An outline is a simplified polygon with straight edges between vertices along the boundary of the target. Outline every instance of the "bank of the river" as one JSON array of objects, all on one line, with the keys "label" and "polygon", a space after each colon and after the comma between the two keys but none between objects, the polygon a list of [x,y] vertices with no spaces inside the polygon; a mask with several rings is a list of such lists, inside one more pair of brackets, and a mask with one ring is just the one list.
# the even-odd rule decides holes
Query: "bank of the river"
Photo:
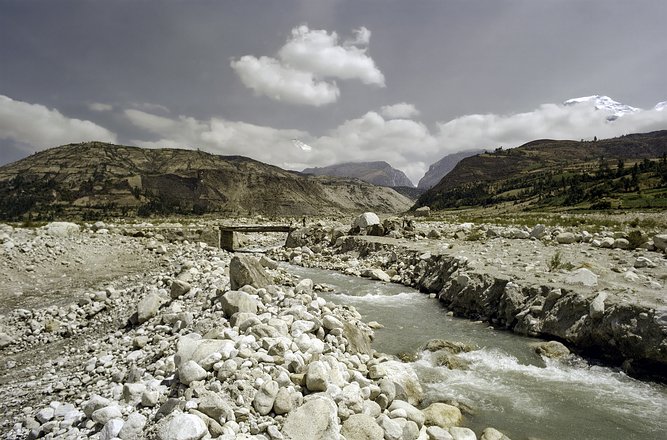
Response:
[{"label": "bank of the river", "polygon": [[[365,321],[377,321],[382,327],[376,330],[373,345],[377,350],[407,358],[414,354],[411,364],[424,390],[424,406],[432,402],[455,402],[464,409],[465,425],[478,432],[487,426],[494,426],[513,439],[537,438],[544,439],[575,438],[579,440],[662,440],[667,429],[667,421],[662,416],[667,410],[667,386],[633,379],[617,369],[594,365],[573,354],[554,359],[537,354],[536,347],[539,341],[492,327],[485,323],[452,316],[445,308],[437,306],[437,299],[396,283],[386,283],[321,269],[290,266],[289,272],[330,287],[330,291],[321,292],[320,296],[335,303],[355,307]],[[436,339],[443,339],[471,350],[456,354],[425,350]]]},{"label": "bank of the river", "polygon": [[[293,248],[275,251],[277,257],[302,265],[338,270],[349,274],[404,284],[436,295],[447,308],[457,315],[488,322],[521,334],[559,340],[581,353],[614,365],[621,365],[629,373],[667,381],[667,291],[664,285],[667,278],[667,264],[663,250],[650,240],[641,249],[627,249],[627,240],[618,232],[609,231],[593,234],[541,227],[539,233],[515,228],[424,223],[408,233],[397,228],[388,236],[346,235],[344,230],[315,225],[294,232],[288,242]],[[372,226],[365,232],[373,232]]]}]

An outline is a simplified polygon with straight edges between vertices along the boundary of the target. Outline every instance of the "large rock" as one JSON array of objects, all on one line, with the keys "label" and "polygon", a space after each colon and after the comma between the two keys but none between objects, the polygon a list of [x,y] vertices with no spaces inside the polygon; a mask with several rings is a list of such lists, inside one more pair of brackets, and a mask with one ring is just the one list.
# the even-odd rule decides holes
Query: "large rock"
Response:
[{"label": "large rock", "polygon": [[380,219],[375,213],[371,212],[365,212],[357,217],[352,224],[352,228],[358,228],[362,231],[371,226],[380,224]]},{"label": "large rock", "polygon": [[66,222],[51,222],[44,226],[45,232],[49,235],[59,237],[65,237],[80,232],[80,226],[74,223]]},{"label": "large rock", "polygon": [[397,410],[405,413],[407,419],[412,421],[416,423],[420,429],[425,421],[425,414],[414,406],[409,403],[405,401],[396,399],[391,404],[388,409],[392,412]]},{"label": "large rock", "polygon": [[596,296],[591,303],[589,309],[589,314],[592,319],[599,319],[603,317],[605,310],[605,304],[604,302],[608,296],[607,292],[601,291]]},{"label": "large rock", "polygon": [[392,281],[388,274],[381,269],[377,268],[372,269],[367,269],[362,272],[362,276],[376,280],[386,282]]},{"label": "large rock", "polygon": [[279,384],[271,379],[263,384],[255,395],[253,402],[253,406],[260,415],[266,415],[270,413],[272,409],[279,390]]},{"label": "large rock", "polygon": [[373,417],[365,414],[353,414],[343,423],[341,433],[347,440],[382,440],[384,437],[384,431],[377,423]]},{"label": "large rock", "polygon": [[137,440],[143,438],[143,431],[145,424],[146,426],[147,418],[139,412],[134,412],[129,415],[122,428],[118,434],[118,437],[123,440]]},{"label": "large rock", "polygon": [[343,323],[344,327],[344,335],[348,341],[348,352],[353,353],[372,354],[371,339],[369,332],[347,321]]},{"label": "large rock", "polygon": [[565,278],[565,282],[569,284],[580,284],[587,287],[592,287],[597,286],[598,282],[598,276],[594,273],[588,269],[584,268],[580,268],[572,272]]},{"label": "large rock", "polygon": [[253,297],[246,293],[241,291],[232,290],[225,293],[220,299],[220,303],[225,314],[225,316],[230,317],[236,313],[240,312],[256,314],[258,305],[256,300]]},{"label": "large rock", "polygon": [[160,421],[157,430],[157,438],[160,440],[198,440],[205,436],[208,432],[207,427],[203,420],[195,415],[182,413],[178,412],[174,412]]},{"label": "large rock", "polygon": [[321,396],[316,396],[309,400],[303,405],[288,414],[282,429],[282,433],[286,439],[297,440],[339,440],[340,436],[340,427],[337,414],[337,407],[334,401],[327,397]]},{"label": "large rock", "polygon": [[122,419],[111,419],[106,423],[102,429],[99,434],[99,440],[111,440],[116,438],[122,429],[124,423]]},{"label": "large rock", "polygon": [[576,235],[570,232],[560,232],[556,237],[556,241],[560,244],[571,244],[576,242],[577,240]]},{"label": "large rock", "polygon": [[145,296],[139,303],[137,307],[137,318],[139,323],[142,323],[157,315],[160,307],[170,301],[168,297],[157,291],[152,291]]},{"label": "large rock", "polygon": [[310,392],[326,391],[330,378],[331,368],[325,362],[319,361],[314,361],[308,365],[308,368],[306,374],[306,387]]},{"label": "large rock", "polygon": [[190,284],[182,280],[174,280],[171,285],[170,290],[170,295],[173,300],[183,295],[191,290]]},{"label": "large rock", "polygon": [[428,440],[454,440],[450,433],[446,430],[437,426],[431,426],[426,429],[426,433],[428,437]]},{"label": "large rock", "polygon": [[658,234],[653,237],[653,242],[655,247],[660,250],[665,251],[667,251],[667,234]]},{"label": "large rock", "polygon": [[252,286],[256,288],[262,288],[272,284],[272,280],[260,264],[259,261],[253,258],[244,256],[234,256],[231,261],[229,267],[230,285],[232,290],[236,290],[246,285]]},{"label": "large rock", "polygon": [[507,436],[502,433],[494,428],[490,427],[487,428],[483,430],[480,440],[511,440]]},{"label": "large rock", "polygon": [[180,366],[178,373],[180,382],[187,385],[194,381],[198,381],[206,378],[207,374],[206,370],[205,370],[194,361],[192,359]]},{"label": "large rock", "polygon": [[234,341],[226,339],[201,339],[198,334],[189,334],[178,339],[177,346],[177,351],[174,360],[177,367],[191,360],[203,366],[205,360],[219,353],[222,359],[226,360],[238,354]]},{"label": "large rock", "polygon": [[436,402],[431,404],[430,406],[423,410],[423,412],[425,419],[424,423],[429,426],[437,426],[446,429],[460,424],[462,419],[461,411],[457,407],[443,403]]},{"label": "large rock", "polygon": [[214,420],[219,423],[223,423],[227,421],[234,421],[235,417],[232,405],[225,400],[221,394],[208,391],[200,393],[198,406],[197,409]]},{"label": "large rock", "polygon": [[565,345],[560,342],[556,341],[549,341],[545,342],[541,342],[534,345],[536,353],[542,356],[555,359],[568,356],[570,355],[570,351]]},{"label": "large rock", "polygon": [[462,427],[452,427],[448,430],[452,436],[453,440],[477,440],[475,433],[471,429]]},{"label": "large rock", "polygon": [[396,387],[396,397],[406,401],[415,406],[419,404],[423,397],[423,391],[418,377],[411,365],[397,361],[389,361],[374,365],[369,368],[369,374],[372,379],[379,379],[384,377],[393,382]]}]

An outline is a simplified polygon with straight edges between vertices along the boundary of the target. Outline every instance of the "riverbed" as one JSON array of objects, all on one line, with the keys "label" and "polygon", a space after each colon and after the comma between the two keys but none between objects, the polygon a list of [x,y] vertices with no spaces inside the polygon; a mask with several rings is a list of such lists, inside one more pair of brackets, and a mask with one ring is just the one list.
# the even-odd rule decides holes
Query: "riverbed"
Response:
[{"label": "riverbed", "polygon": [[[425,392],[425,404],[438,401],[455,401],[468,410],[464,424],[479,433],[486,427],[493,426],[514,440],[527,438],[548,439],[608,440],[613,439],[664,439],[667,432],[667,389],[665,385],[633,379],[617,369],[595,365],[575,355],[564,361],[545,359],[537,355],[531,345],[536,340],[493,328],[486,324],[450,316],[437,300],[415,290],[398,284],[388,284],[329,271],[289,265],[289,272],[333,287],[333,292],[323,292],[321,296],[335,303],[353,305],[366,321],[377,321],[385,327],[375,331],[374,349],[388,354],[417,353],[417,360],[412,363]],[[458,357],[468,366],[463,369],[452,369],[437,365],[431,353],[418,350],[424,343],[435,338],[471,344],[477,348]]]}]

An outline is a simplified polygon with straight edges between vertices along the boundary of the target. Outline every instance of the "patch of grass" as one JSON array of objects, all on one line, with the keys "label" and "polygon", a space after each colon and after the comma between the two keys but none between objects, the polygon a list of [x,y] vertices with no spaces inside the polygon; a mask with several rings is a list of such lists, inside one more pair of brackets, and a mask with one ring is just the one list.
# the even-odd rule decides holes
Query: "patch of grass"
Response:
[{"label": "patch of grass", "polygon": [[630,232],[627,237],[628,240],[630,244],[630,249],[635,249],[640,247],[646,242],[646,238],[643,233],[639,230],[636,229],[631,231]]},{"label": "patch of grass", "polygon": [[571,262],[567,261],[567,262],[563,261],[561,251],[557,251],[552,257],[548,263],[548,268],[550,272],[554,272],[560,269],[573,270],[574,266]]}]

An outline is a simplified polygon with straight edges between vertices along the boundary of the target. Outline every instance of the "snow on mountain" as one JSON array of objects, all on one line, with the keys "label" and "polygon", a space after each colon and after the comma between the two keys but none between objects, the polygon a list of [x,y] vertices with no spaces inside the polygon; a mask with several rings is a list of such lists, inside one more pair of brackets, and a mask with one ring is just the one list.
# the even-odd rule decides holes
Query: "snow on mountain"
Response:
[{"label": "snow on mountain", "polygon": [[660,111],[667,110],[667,101],[662,101],[655,105],[654,110]]},{"label": "snow on mountain", "polygon": [[608,121],[613,121],[626,114],[640,111],[640,109],[624,104],[618,102],[607,96],[595,95],[590,96],[575,98],[567,100],[562,104],[569,106],[585,103],[593,103],[596,109],[606,111],[611,113],[607,118]]}]

